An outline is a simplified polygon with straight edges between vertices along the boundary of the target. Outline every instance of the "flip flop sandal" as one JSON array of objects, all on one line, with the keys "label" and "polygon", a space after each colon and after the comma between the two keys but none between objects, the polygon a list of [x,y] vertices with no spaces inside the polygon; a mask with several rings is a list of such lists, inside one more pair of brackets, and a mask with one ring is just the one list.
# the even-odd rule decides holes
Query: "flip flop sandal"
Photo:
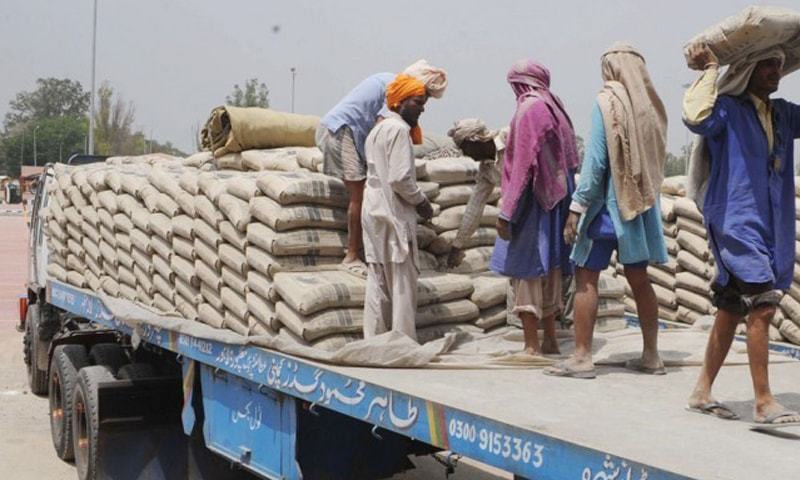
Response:
[{"label": "flip flop sandal", "polygon": [[768,416],[764,419],[760,421],[754,421],[754,424],[758,426],[781,427],[796,426],[800,426],[800,421],[790,422],[781,423],[776,421],[786,417],[800,416],[800,413],[795,411],[787,410],[782,412]]},{"label": "flip flop sandal", "polygon": [[564,362],[560,362],[550,367],[544,369],[543,373],[549,376],[570,378],[583,379],[592,379],[596,378],[596,371],[595,369],[579,371],[581,370],[576,370]]},{"label": "flip flop sandal", "polygon": [[653,375],[664,375],[667,373],[665,368],[666,367],[662,366],[655,368],[645,366],[640,358],[629,360],[624,364],[626,369],[646,374]]},{"label": "flip flop sandal", "polygon": [[686,406],[686,410],[692,412],[711,416],[725,420],[738,420],[739,416],[728,407],[720,402],[711,402],[698,406]]}]

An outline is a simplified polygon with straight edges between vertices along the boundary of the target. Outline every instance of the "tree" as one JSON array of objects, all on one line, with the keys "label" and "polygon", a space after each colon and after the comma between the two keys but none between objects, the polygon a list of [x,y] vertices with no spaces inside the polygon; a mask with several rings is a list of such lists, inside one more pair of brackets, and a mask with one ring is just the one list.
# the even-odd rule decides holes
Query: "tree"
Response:
[{"label": "tree", "polygon": [[57,117],[67,117],[78,118],[86,115],[90,99],[90,93],[84,91],[80,83],[69,79],[45,78],[39,78],[36,82],[37,88],[29,93],[25,91],[18,93],[14,99],[9,104],[9,111],[6,115],[4,126],[7,131],[18,125],[41,119]]},{"label": "tree", "polygon": [[[85,143],[88,133],[88,120],[84,118],[78,118],[66,116],[41,119],[18,125],[0,137],[0,171],[7,175],[18,175],[21,162],[25,165],[42,165],[67,160],[73,153],[83,153],[85,149]],[[33,157],[34,128],[36,131],[36,163]]]},{"label": "tree", "polygon": [[121,155],[133,153],[136,147],[131,128],[135,119],[135,108],[131,102],[126,103],[118,93],[114,99],[114,89],[105,81],[97,91],[97,109],[95,117],[95,152],[101,155]]},{"label": "tree", "polygon": [[260,83],[256,78],[251,78],[245,82],[245,86],[243,90],[238,84],[235,84],[231,95],[226,96],[226,104],[239,107],[254,107],[269,108],[269,90],[264,82]]}]

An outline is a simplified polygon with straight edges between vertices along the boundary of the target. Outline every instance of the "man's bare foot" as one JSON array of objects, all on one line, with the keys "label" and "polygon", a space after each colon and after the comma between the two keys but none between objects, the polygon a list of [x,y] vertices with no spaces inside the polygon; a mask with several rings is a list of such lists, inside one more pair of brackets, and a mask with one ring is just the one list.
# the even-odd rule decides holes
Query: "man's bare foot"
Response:
[{"label": "man's bare foot", "polygon": [[657,357],[648,361],[643,357],[630,360],[626,362],[625,367],[627,369],[651,375],[664,375],[666,372],[664,365],[660,358]]},{"label": "man's bare foot", "polygon": [[346,257],[342,262],[340,268],[349,273],[358,277],[363,278],[367,278],[368,269],[366,264],[357,257],[353,260],[348,261]]},{"label": "man's bare foot", "polygon": [[523,353],[533,356],[542,356],[543,353],[539,348],[530,346],[526,347],[523,351]]},{"label": "man's bare foot", "polygon": [[544,374],[551,376],[567,377],[574,378],[591,379],[596,377],[596,371],[593,363],[591,357],[585,358],[579,358],[571,355],[571,357],[545,369]]},{"label": "man's bare foot", "polygon": [[716,417],[721,419],[730,420],[735,420],[739,418],[737,414],[724,404],[720,403],[711,396],[709,392],[696,389],[689,398],[687,402],[687,410]]},{"label": "man's bare foot", "polygon": [[541,350],[543,354],[547,354],[556,355],[560,354],[560,348],[557,340],[553,339],[545,339],[542,343]]},{"label": "man's bare foot", "polygon": [[762,405],[756,405],[754,412],[754,421],[757,423],[765,423],[775,425],[790,423],[800,423],[800,415],[798,412],[792,411],[783,406],[774,399]]}]

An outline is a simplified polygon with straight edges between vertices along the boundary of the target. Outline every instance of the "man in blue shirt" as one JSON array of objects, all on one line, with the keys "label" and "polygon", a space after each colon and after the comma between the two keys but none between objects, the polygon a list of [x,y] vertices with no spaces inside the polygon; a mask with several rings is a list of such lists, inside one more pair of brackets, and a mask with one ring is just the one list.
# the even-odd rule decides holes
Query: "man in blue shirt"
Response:
[{"label": "man in blue shirt", "polygon": [[703,211],[709,240],[717,264],[717,276],[712,286],[714,304],[718,309],[707,347],[703,369],[687,405],[690,410],[727,419],[739,418],[729,408],[712,397],[711,388],[729,350],[738,323],[747,318],[747,348],[755,394],[754,419],[757,423],[775,424],[800,423],[800,414],[787,409],[777,402],[770,390],[768,376],[768,329],[782,295],[789,289],[793,277],[795,246],[795,197],[793,163],[793,141],[800,136],[800,106],[781,99],[770,99],[770,95],[776,91],[783,73],[784,53],[778,48],[758,53],[730,66],[718,83],[718,60],[706,45],[694,45],[689,50],[690,64],[703,71],[703,75],[686,91],[683,108],[683,119],[688,128],[702,137],[690,164],[690,194],[697,192],[696,200]]}]

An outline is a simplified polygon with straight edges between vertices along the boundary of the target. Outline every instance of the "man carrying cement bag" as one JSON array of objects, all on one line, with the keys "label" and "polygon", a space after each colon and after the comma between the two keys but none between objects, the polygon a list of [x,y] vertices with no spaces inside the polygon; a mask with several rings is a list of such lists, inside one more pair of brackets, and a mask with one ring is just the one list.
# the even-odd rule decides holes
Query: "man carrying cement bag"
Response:
[{"label": "man carrying cement bag", "polygon": [[416,183],[414,159],[411,143],[413,138],[422,138],[418,122],[427,100],[425,85],[421,81],[401,73],[386,87],[386,99],[389,110],[382,121],[373,128],[365,142],[367,174],[361,218],[364,235],[364,251],[368,269],[364,311],[364,333],[365,339],[390,330],[397,330],[416,340],[415,322],[418,269],[419,264],[416,233],[417,213],[426,220],[433,216],[432,206]]},{"label": "man carrying cement bag", "polygon": [[793,141],[800,136],[800,105],[781,99],[771,99],[770,95],[777,91],[787,55],[781,45],[770,46],[733,63],[720,79],[718,57],[702,42],[689,47],[688,63],[704,73],[685,93],[683,108],[683,120],[690,130],[702,137],[691,159],[689,189],[704,213],[708,237],[717,266],[717,275],[712,286],[714,303],[718,308],[699,379],[688,403],[690,410],[727,419],[738,418],[735,413],[711,396],[712,386],[731,345],[737,324],[746,316],[747,322],[747,349],[755,395],[754,419],[756,423],[773,424],[800,423],[800,415],[780,405],[770,391],[768,376],[768,335],[770,323],[782,295],[792,284],[795,249],[795,200],[793,162]]},{"label": "man carrying cement bag", "polygon": [[[342,264],[351,272],[360,276],[366,276],[366,268],[358,256],[362,246],[361,215],[364,185],[367,174],[365,151],[365,140],[376,123],[386,114],[385,102],[386,86],[396,77],[391,73],[379,73],[370,76],[361,82],[322,118],[316,132],[316,143],[323,154],[323,173],[342,179],[349,194],[348,215],[348,249]],[[446,72],[430,65],[423,59],[408,67],[405,73],[419,80],[425,85],[427,94],[436,98],[441,98],[447,85]],[[423,142],[420,137],[415,144]]]}]

